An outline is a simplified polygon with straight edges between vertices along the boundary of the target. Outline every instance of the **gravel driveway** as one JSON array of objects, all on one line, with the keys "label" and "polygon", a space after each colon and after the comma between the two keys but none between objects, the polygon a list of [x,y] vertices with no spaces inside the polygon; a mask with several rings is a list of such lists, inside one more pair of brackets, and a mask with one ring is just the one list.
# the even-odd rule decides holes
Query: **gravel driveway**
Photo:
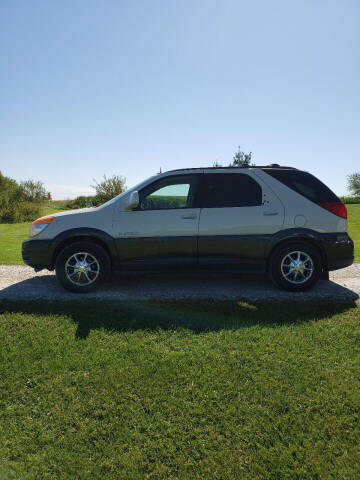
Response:
[{"label": "gravel driveway", "polygon": [[320,281],[313,290],[303,293],[290,293],[277,288],[264,276],[246,275],[192,274],[161,274],[138,276],[124,276],[115,278],[112,282],[95,292],[81,295],[74,294],[66,291],[59,285],[53,273],[45,270],[36,274],[29,266],[10,266],[0,265],[0,299],[37,299],[42,298],[50,300],[60,299],[109,298],[113,299],[136,298],[198,298],[202,297],[219,298],[245,298],[253,300],[259,299],[316,298],[359,298],[360,292],[360,263],[344,269],[330,273],[330,282]]}]

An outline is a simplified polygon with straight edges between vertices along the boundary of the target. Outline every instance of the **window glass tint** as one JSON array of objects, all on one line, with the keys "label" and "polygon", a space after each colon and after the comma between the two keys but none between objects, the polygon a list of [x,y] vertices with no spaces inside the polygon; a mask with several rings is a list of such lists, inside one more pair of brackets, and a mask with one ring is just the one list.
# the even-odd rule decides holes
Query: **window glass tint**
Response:
[{"label": "window glass tint", "polygon": [[166,178],[151,185],[141,192],[140,193],[140,210],[146,210],[171,209],[192,207],[193,203],[195,190],[195,179],[190,177],[182,177],[178,177]]},{"label": "window glass tint", "polygon": [[207,193],[205,201],[205,207],[212,208],[233,207],[257,206],[262,204],[262,190],[258,183],[248,175],[239,173],[239,174],[206,174],[207,186]]},{"label": "window glass tint", "polygon": [[275,170],[265,169],[264,171],[284,184],[288,187],[312,201],[316,203],[325,202],[338,202],[339,200],[337,196],[324,184],[310,173],[296,170]]}]

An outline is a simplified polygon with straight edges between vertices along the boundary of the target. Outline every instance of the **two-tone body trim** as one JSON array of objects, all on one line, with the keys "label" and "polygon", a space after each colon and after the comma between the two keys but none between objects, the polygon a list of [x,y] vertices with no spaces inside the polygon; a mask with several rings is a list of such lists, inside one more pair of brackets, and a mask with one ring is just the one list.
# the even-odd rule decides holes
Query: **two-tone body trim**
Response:
[{"label": "two-tone body trim", "polygon": [[[211,265],[217,270],[248,270],[265,271],[267,260],[275,248],[285,242],[292,240],[302,240],[309,241],[320,249],[325,270],[332,270],[350,265],[353,261],[354,244],[346,232],[342,233],[322,233],[302,228],[284,230],[272,235],[242,235],[166,237],[156,237],[115,239],[103,231],[89,228],[80,228],[66,231],[51,240],[31,239],[24,241],[22,250],[24,262],[37,270],[45,268],[53,270],[58,252],[67,245],[75,241],[89,240],[103,246],[108,252],[115,270],[129,271],[136,270],[163,269],[167,267],[211,269]],[[152,253],[150,258],[143,255],[144,250],[148,252],[150,247]]]}]

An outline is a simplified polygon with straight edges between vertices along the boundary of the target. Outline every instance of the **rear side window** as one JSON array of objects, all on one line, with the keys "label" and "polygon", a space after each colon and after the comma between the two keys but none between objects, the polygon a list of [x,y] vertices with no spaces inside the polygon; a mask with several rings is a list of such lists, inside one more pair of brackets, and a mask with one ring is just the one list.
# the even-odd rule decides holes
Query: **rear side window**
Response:
[{"label": "rear side window", "polygon": [[324,184],[314,176],[307,172],[295,170],[285,170],[265,169],[264,172],[273,177],[285,185],[306,198],[316,203],[329,202],[339,202],[338,197]]},{"label": "rear side window", "polygon": [[257,206],[262,204],[262,191],[260,185],[248,175],[239,173],[240,174],[206,174],[205,177],[206,183],[204,206],[206,208],[239,207]]}]

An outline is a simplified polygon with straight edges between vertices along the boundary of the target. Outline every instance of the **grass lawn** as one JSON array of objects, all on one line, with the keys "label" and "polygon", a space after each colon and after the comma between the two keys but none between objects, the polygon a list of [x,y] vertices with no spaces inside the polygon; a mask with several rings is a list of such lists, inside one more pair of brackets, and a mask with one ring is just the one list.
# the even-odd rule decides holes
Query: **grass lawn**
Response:
[{"label": "grass lawn", "polygon": [[360,307],[355,304],[307,303],[295,304],[197,301],[95,303],[0,303],[0,404],[0,479],[7,479],[184,479],[259,480],[274,479],[360,479],[360,426],[359,422],[360,386]]},{"label": "grass lawn", "polygon": [[348,224],[348,232],[355,244],[355,262],[360,262],[360,204],[351,204],[347,206],[349,219]]},{"label": "grass lawn", "polygon": [[[0,224],[0,264],[22,264],[21,251],[21,244],[28,236],[30,224],[24,223],[19,224]],[[355,262],[360,262],[360,204],[356,205],[347,205],[349,218],[348,229],[350,235],[355,243]],[[63,210],[63,206],[60,201],[58,204],[51,205],[44,208],[43,215],[54,213]]]},{"label": "grass lawn", "polygon": [[20,223],[18,224],[0,224],[0,264],[23,264],[21,254],[21,246],[23,241],[28,238],[29,228],[30,224],[24,223]]},{"label": "grass lawn", "polygon": [[[23,241],[28,238],[29,234],[30,223],[19,223],[17,224],[0,224],[0,264],[22,264],[21,247]],[[67,201],[52,201],[51,203],[45,204],[42,208],[41,216],[57,213],[64,210],[64,205]]]}]

